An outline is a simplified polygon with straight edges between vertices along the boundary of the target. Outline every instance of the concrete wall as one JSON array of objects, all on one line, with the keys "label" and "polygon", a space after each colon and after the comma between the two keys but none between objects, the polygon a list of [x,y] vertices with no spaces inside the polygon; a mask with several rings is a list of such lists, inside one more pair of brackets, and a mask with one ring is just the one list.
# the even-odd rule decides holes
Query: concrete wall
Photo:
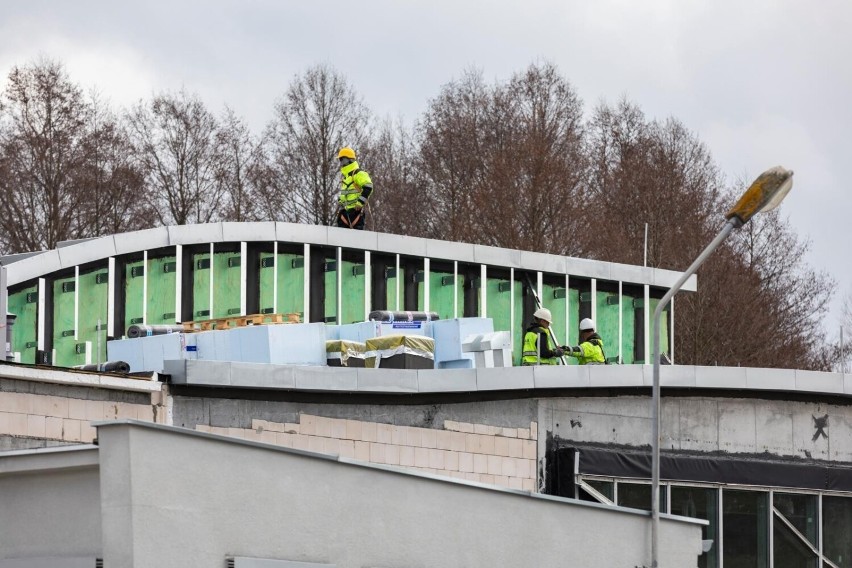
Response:
[{"label": "concrete wall", "polygon": [[[852,463],[852,406],[813,401],[769,400],[765,399],[695,396],[691,397],[663,397],[662,402],[661,449],[740,454],[769,454],[781,457],[794,457]],[[586,397],[541,399],[539,418],[540,430],[563,440],[587,443],[614,444],[632,446],[649,445],[651,440],[651,403],[649,397],[623,396],[611,398]]]},{"label": "concrete wall", "polygon": [[44,383],[7,379],[0,379],[0,451],[93,442],[96,430],[91,426],[91,422],[123,418],[164,422],[166,418],[164,410],[152,399],[159,399],[159,393],[152,394],[103,388]]},{"label": "concrete wall", "polygon": [[19,452],[0,454],[0,555],[0,559],[59,556],[67,557],[82,556],[94,557],[101,555],[101,540],[100,490],[97,460],[97,449],[86,450],[49,450],[23,456]]},{"label": "concrete wall", "polygon": [[[587,566],[630,567],[648,565],[650,521],[647,514],[470,485],[338,461],[257,444],[151,426],[115,423],[99,426],[105,566],[151,567],[220,566],[226,556],[247,556],[333,564],[340,567],[397,567]],[[699,524],[665,518],[661,525],[661,566],[696,567],[701,535]],[[613,546],[613,535],[618,535],[618,546]]]}]

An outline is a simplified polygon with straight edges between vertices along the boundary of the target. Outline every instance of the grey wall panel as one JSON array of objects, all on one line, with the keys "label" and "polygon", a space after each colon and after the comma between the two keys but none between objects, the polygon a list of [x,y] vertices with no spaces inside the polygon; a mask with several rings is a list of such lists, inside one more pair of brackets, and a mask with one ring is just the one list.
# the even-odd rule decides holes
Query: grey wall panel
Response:
[{"label": "grey wall panel", "polygon": [[414,370],[392,369],[363,369],[356,369],[357,373],[357,387],[359,392],[418,393],[418,371]]},{"label": "grey wall panel", "polygon": [[[674,271],[661,269],[653,269],[653,278],[648,282],[642,282],[655,286],[665,288],[671,288],[677,281],[683,273]],[[682,286],[681,290],[686,291],[696,291],[698,283],[696,275],[691,275]]]},{"label": "grey wall panel", "polygon": [[86,263],[105,259],[116,254],[115,245],[113,237],[103,237],[67,247],[56,249],[59,255],[62,268],[71,268]]},{"label": "grey wall panel", "polygon": [[791,369],[746,368],[746,381],[748,389],[763,390],[789,390],[791,391],[796,389],[796,371]]},{"label": "grey wall panel", "polygon": [[169,231],[167,227],[159,227],[155,228],[132,232],[115,234],[113,237],[115,244],[115,253],[119,255],[169,246]]},{"label": "grey wall panel", "polygon": [[330,391],[357,391],[358,387],[358,369],[318,367],[302,367],[297,370],[296,375],[296,387],[303,390]]},{"label": "grey wall panel", "polygon": [[494,265],[502,267],[510,267],[517,268],[521,266],[521,252],[517,250],[500,248],[480,245],[474,245],[474,261],[477,263]]},{"label": "grey wall panel", "polygon": [[472,392],[477,390],[476,379],[477,381],[477,374],[476,369],[437,369],[435,370],[428,370],[418,371],[418,384],[420,392]]},{"label": "grey wall panel", "polygon": [[796,380],[796,385],[799,390],[812,389],[827,393],[844,393],[844,384],[843,375],[838,373],[828,373],[812,371],[795,370]]},{"label": "grey wall panel", "polygon": [[550,273],[555,274],[565,274],[566,268],[566,257],[555,255],[525,251],[520,251],[520,264],[523,269]]},{"label": "grey wall panel", "polygon": [[[271,365],[260,363],[229,362],[230,370],[230,385],[237,387],[243,387],[277,389],[293,389],[296,385],[294,367],[279,365]],[[215,366],[215,362],[210,362]]]},{"label": "grey wall panel", "polygon": [[222,234],[224,242],[273,242],[276,238],[275,222],[270,221],[266,222],[222,222]]},{"label": "grey wall panel", "polygon": [[647,283],[651,282],[654,274],[654,269],[640,266],[635,266],[623,264],[612,264],[610,274],[614,279],[626,282],[635,283]]},{"label": "grey wall panel", "polygon": [[[99,480],[97,465],[87,467],[66,469],[60,465],[55,469],[43,469],[33,472],[23,472],[13,475],[0,475],[0,525],[3,529],[0,533],[0,558],[6,559],[26,557],[98,557],[102,552]],[[7,459],[0,456],[0,461]]]},{"label": "grey wall panel", "polygon": [[378,241],[378,234],[371,231],[365,231],[334,227],[328,227],[328,244],[334,246],[339,246],[352,249],[367,250],[376,250]]},{"label": "grey wall panel", "polygon": [[746,388],[747,384],[746,379],[746,368],[717,367],[706,366],[704,367],[696,367],[696,386],[701,387],[706,387],[713,384],[716,388]]},{"label": "grey wall panel", "polygon": [[51,250],[15,263],[7,267],[7,286],[11,286],[37,278],[61,269],[61,264],[59,254],[57,250]]},{"label": "grey wall panel", "polygon": [[95,557],[43,557],[39,558],[34,558],[7,560],[0,559],[0,568],[95,568],[97,560]]},{"label": "grey wall panel", "polygon": [[222,242],[222,223],[208,223],[202,224],[171,226],[167,227],[169,235],[169,245],[186,245]]},{"label": "grey wall panel", "polygon": [[618,280],[612,276],[612,264],[601,261],[585,259],[581,259],[570,257],[566,257],[566,272],[572,276],[581,276],[591,278],[598,278],[610,280]]},{"label": "grey wall panel", "polygon": [[[232,555],[331,564],[344,568],[419,566],[425,568],[452,566],[479,568],[498,566],[587,566],[592,558],[601,566],[649,565],[648,513],[554,498],[531,497],[528,493],[498,489],[424,475],[409,474],[390,466],[373,467],[223,437],[148,425],[104,424],[98,430],[102,453],[119,455],[103,473],[105,495],[127,494],[127,500],[104,502],[104,561],[106,566],[157,566],[161,568],[224,565],[224,557]],[[661,521],[661,566],[695,566],[700,548],[701,524],[665,516]],[[112,533],[125,527],[132,531],[129,539]],[[612,534],[619,534],[619,546],[612,546]]]},{"label": "grey wall panel", "polygon": [[300,224],[281,222],[276,222],[276,239],[281,242],[295,243],[301,244],[305,243],[319,245],[324,245],[328,244],[328,227],[320,225]]},{"label": "grey wall panel", "polygon": [[514,372],[507,373],[505,368],[484,368],[476,369],[477,377],[477,391],[483,391],[510,390],[523,389],[532,389],[535,387],[534,376],[534,367],[517,367],[510,369]]},{"label": "grey wall panel", "polygon": [[470,263],[474,263],[474,245],[467,243],[462,243],[430,239],[426,241],[426,256],[433,259],[440,259]]},{"label": "grey wall panel", "polygon": [[[696,371],[694,366],[660,365],[660,384],[666,387],[687,387],[692,388],[696,386]],[[644,371],[650,380],[644,384],[647,386],[653,385],[653,365],[632,365],[628,367],[637,367]]]},{"label": "grey wall panel", "polygon": [[414,256],[427,256],[427,240],[423,238],[383,233],[378,235],[376,250],[380,252],[399,254]]},{"label": "grey wall panel", "polygon": [[535,388],[539,389],[552,388],[585,388],[591,386],[589,372],[589,366],[571,365],[566,366],[558,365],[540,365],[542,366],[529,367],[534,370],[534,380]]}]

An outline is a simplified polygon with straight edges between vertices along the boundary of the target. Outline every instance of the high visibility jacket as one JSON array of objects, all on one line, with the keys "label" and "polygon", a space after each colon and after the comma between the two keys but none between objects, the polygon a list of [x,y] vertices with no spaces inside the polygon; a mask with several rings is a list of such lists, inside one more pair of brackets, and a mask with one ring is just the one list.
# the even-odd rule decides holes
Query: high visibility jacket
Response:
[{"label": "high visibility jacket", "polygon": [[605,363],[605,356],[603,350],[603,343],[601,338],[595,332],[585,341],[579,345],[566,350],[565,354],[577,358],[580,365],[589,364],[601,364]]},{"label": "high visibility jacket", "polygon": [[548,330],[534,323],[528,327],[524,336],[522,356],[522,365],[556,365],[560,363],[559,358],[555,355],[554,351],[556,347]]},{"label": "high visibility jacket", "polygon": [[340,195],[338,199],[340,206],[347,210],[363,206],[372,191],[372,182],[369,174],[365,171],[360,169],[357,162],[354,161],[341,168],[342,180],[340,191]]}]

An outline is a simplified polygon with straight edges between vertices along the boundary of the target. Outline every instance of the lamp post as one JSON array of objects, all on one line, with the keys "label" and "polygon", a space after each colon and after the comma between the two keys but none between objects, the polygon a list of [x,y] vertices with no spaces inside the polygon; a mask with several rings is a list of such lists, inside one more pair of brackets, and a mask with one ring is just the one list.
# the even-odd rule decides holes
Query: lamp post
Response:
[{"label": "lamp post", "polygon": [[718,234],[697,258],[659,302],[653,314],[653,348],[652,435],[652,547],[652,568],[658,568],[659,515],[660,439],[660,322],[662,311],[687,280],[733,230],[741,227],[749,221],[755,214],[773,209],[779,205],[791,189],[793,172],[776,166],[764,172],[757,178],[740,198],[736,205],[726,214],[726,223]]}]

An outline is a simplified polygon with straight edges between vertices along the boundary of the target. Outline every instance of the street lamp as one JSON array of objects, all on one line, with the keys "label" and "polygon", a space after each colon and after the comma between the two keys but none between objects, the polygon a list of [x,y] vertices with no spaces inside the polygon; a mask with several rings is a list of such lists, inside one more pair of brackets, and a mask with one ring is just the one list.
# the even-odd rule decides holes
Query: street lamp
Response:
[{"label": "street lamp", "polygon": [[756,214],[776,208],[786,196],[792,187],[793,172],[779,166],[765,171],[756,179],[741,197],[737,203],[726,215],[726,222],[723,228],[659,302],[653,314],[653,397],[652,448],[652,568],[658,568],[659,513],[660,439],[660,322],[662,311],[687,280],[733,230],[742,227]]}]

